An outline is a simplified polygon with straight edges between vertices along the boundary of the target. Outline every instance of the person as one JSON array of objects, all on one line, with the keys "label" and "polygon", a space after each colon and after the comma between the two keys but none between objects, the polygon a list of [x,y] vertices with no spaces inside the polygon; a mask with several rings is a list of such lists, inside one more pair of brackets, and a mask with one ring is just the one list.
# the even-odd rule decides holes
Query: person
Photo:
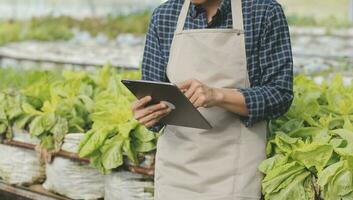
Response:
[{"label": "person", "polygon": [[[265,158],[266,132],[266,121],[283,115],[290,107],[293,97],[293,65],[289,30],[281,5],[274,0],[169,0],[157,8],[153,13],[147,35],[142,67],[142,78],[146,80],[175,83],[194,105],[213,126],[212,130],[205,130],[167,125],[157,144],[155,175],[155,200],[245,200],[261,198],[261,185],[262,175],[256,168]],[[164,126],[158,122],[172,110],[162,102],[151,106],[146,106],[152,97],[148,96],[137,101],[132,108],[135,118],[147,127],[154,128]]]}]

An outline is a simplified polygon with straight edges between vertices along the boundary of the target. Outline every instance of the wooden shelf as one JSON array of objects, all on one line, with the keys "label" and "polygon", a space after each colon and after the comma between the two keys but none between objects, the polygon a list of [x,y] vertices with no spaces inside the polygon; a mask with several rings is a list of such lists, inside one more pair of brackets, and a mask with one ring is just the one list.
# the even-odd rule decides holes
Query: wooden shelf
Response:
[{"label": "wooden shelf", "polygon": [[[89,159],[85,158],[82,158],[78,156],[78,154],[62,150],[60,150],[60,151],[53,154],[53,156],[58,156],[67,158],[71,160],[76,161],[82,162],[89,163]],[[34,150],[35,150],[35,145],[27,143],[11,140],[4,140],[3,144],[9,145],[10,146],[14,146],[27,149]]]},{"label": "wooden shelf", "polygon": [[[27,187],[10,185],[4,182],[0,178],[0,199],[4,197],[7,200],[13,200],[14,198],[20,200],[70,200],[69,198],[54,194],[44,189],[41,184],[34,185]],[[145,175],[145,176],[152,177],[154,176],[154,168],[146,168],[125,164],[123,168],[132,172]],[[63,157],[74,161],[79,162],[89,163],[89,159],[85,158],[81,158],[75,153],[74,153],[61,150],[53,155],[56,156]],[[5,140],[1,143],[3,144],[35,151],[35,145],[27,143],[11,140]]]},{"label": "wooden shelf", "polygon": [[[81,158],[77,153],[67,152],[69,151],[60,150],[60,151],[53,154],[53,158],[55,156],[57,156],[70,159],[70,160],[80,162],[86,163],[88,164],[90,162],[89,159],[85,158]],[[132,172],[148,176],[154,176],[154,168],[145,168],[137,166],[127,164],[123,167],[126,169]],[[35,146],[36,145],[27,143],[11,140],[4,140],[3,143],[4,144],[11,146],[13,146],[31,150],[35,151]]]},{"label": "wooden shelf", "polygon": [[68,198],[51,193],[46,190],[40,185],[35,185],[28,187],[18,186],[14,186],[4,183],[1,179],[0,182],[0,195],[3,194],[10,194],[18,199],[25,200],[29,199],[32,200],[70,200]]}]

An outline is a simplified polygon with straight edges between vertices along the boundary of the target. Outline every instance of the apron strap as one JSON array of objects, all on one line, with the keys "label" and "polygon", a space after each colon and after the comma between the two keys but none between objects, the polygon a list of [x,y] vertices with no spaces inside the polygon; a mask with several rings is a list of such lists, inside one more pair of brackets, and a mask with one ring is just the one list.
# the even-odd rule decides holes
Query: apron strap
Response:
[{"label": "apron strap", "polygon": [[242,3],[242,0],[231,0],[232,14],[233,29],[236,30],[244,30],[243,21]]},{"label": "apron strap", "polygon": [[[242,30],[244,29],[243,24],[242,2],[242,0],[231,0],[232,19],[233,23],[233,29],[236,30]],[[176,31],[177,34],[182,32],[184,28],[185,23],[189,9],[190,5],[190,0],[184,0],[184,3],[181,10],[178,20],[177,24]]]},{"label": "apron strap", "polygon": [[190,5],[190,0],[184,0],[184,3],[181,10],[178,20],[176,29],[176,33],[181,33],[183,30],[185,23],[188,12]]}]

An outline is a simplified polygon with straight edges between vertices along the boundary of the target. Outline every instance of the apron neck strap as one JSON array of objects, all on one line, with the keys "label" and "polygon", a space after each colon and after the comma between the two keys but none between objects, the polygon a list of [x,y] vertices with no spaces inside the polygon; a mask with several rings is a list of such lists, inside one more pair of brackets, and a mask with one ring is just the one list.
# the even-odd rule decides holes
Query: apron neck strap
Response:
[{"label": "apron neck strap", "polygon": [[[231,0],[232,19],[233,23],[233,29],[238,30],[243,30],[243,21],[242,4],[242,0]],[[176,33],[180,33],[183,31],[185,23],[189,9],[190,5],[190,0],[184,0],[184,3],[181,10],[178,20],[176,29]]]}]

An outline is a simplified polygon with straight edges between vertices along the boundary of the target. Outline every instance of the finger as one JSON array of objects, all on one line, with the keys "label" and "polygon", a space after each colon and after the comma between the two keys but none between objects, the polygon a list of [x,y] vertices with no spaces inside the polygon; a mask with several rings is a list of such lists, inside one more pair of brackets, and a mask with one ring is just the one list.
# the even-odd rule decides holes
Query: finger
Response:
[{"label": "finger", "polygon": [[160,102],[166,105],[166,108],[171,108],[173,111],[175,109],[175,105],[166,101],[162,101]]},{"label": "finger", "polygon": [[189,80],[184,81],[177,84],[177,87],[180,89],[188,89],[190,86],[194,81],[193,79],[189,79]]},{"label": "finger", "polygon": [[157,118],[158,122],[159,121],[163,118],[167,116],[169,114],[171,114],[169,113],[173,110],[170,108],[168,108],[166,113],[165,113]]},{"label": "finger", "polygon": [[141,99],[136,101],[133,105],[132,110],[137,110],[144,107],[144,106],[152,100],[152,97],[150,96],[146,96],[142,98]]},{"label": "finger", "polygon": [[190,101],[193,105],[199,97],[200,95],[196,93],[194,94],[193,95],[190,99]]},{"label": "finger", "polygon": [[199,97],[203,94],[203,92],[201,88],[198,88],[195,92],[190,99],[190,102],[194,104]]},{"label": "finger", "polygon": [[138,120],[147,116],[150,115],[150,114],[162,109],[166,109],[167,107],[168,106],[164,103],[160,103],[158,104],[152,105],[146,108],[144,108],[135,112],[134,118]]},{"label": "finger", "polygon": [[166,108],[161,106],[163,105],[158,104],[156,105],[154,105],[144,109],[139,110],[134,113],[134,118],[137,120],[139,120],[161,109],[165,109]]},{"label": "finger", "polygon": [[199,84],[195,82],[196,83],[192,84],[190,88],[185,92],[185,96],[189,99],[192,97],[200,85]]},{"label": "finger", "polygon": [[152,113],[147,116],[140,119],[139,122],[143,124],[145,124],[150,121],[160,118],[160,117],[165,115],[166,114],[170,112],[170,110],[169,112],[170,108],[165,108],[167,109],[162,109]]},{"label": "finger", "polygon": [[195,103],[192,104],[197,108],[201,107],[205,107],[206,103],[206,99],[205,96],[202,95],[198,97],[198,98],[195,102]]},{"label": "finger", "polygon": [[145,124],[144,124],[146,128],[150,128],[154,126],[158,121],[157,120],[153,120],[149,122]]},{"label": "finger", "polygon": [[145,105],[151,101],[152,99],[152,97],[151,96],[147,96],[145,97],[144,97],[135,102],[134,107],[133,105],[133,110],[139,109],[145,107]]},{"label": "finger", "polygon": [[167,116],[172,110],[173,109],[168,109],[166,113],[162,115],[155,119],[153,119],[145,123],[144,123],[146,127],[150,127],[153,126],[163,118]]}]

